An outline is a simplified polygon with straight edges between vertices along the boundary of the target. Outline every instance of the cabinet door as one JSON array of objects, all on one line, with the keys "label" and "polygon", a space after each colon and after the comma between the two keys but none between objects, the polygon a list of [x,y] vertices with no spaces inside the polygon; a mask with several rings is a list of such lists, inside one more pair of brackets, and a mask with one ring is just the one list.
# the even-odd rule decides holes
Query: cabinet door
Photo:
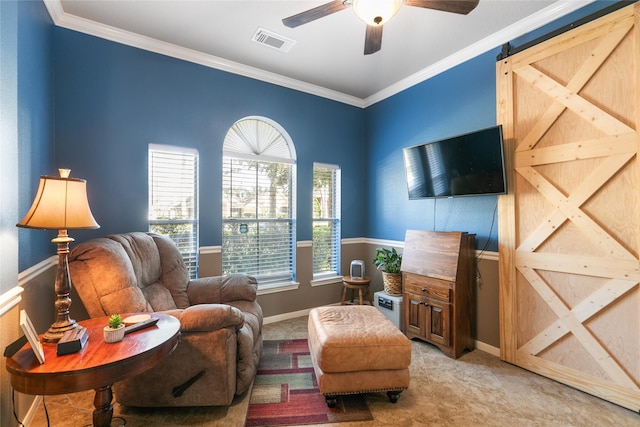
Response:
[{"label": "cabinet door", "polygon": [[411,294],[404,294],[405,302],[405,332],[408,334],[412,334],[419,337],[426,338],[425,323],[425,312],[424,299],[418,296]]},{"label": "cabinet door", "polygon": [[427,337],[430,341],[447,347],[450,346],[451,327],[450,326],[450,305],[445,303],[440,302],[433,300],[427,300],[427,302],[423,304],[424,309],[426,312],[426,328]]}]

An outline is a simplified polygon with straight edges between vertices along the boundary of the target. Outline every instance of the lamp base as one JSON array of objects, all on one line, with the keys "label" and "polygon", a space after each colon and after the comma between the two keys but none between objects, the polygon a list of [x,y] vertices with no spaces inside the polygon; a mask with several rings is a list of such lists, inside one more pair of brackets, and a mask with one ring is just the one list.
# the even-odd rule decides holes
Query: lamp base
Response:
[{"label": "lamp base", "polygon": [[71,304],[71,299],[69,296],[71,288],[71,282],[68,265],[69,243],[75,240],[67,235],[67,230],[59,230],[58,236],[51,241],[57,244],[58,264],[54,288],[55,288],[56,300],[54,304],[56,312],[56,320],[43,335],[42,340],[45,343],[57,343],[67,331],[77,328],[79,326],[76,321],[70,318],[69,311]]},{"label": "lamp base", "polygon": [[42,336],[42,342],[51,344],[52,343],[57,343],[67,331],[78,328],[79,326],[74,319],[67,319],[69,320],[61,324],[58,322],[53,323],[50,327]]}]

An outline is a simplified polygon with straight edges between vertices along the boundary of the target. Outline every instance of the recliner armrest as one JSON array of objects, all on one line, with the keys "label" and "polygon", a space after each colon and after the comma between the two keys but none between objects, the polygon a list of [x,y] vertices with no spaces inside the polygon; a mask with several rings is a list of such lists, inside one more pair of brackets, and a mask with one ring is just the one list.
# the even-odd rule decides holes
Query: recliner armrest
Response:
[{"label": "recliner armrest", "polygon": [[187,289],[187,295],[191,305],[202,304],[223,304],[232,301],[244,300],[249,301],[255,301],[257,294],[257,281],[254,277],[242,274],[232,274],[227,276],[207,277],[194,279],[189,282]]},{"label": "recliner armrest", "polygon": [[164,312],[173,316],[179,319],[181,326],[181,332],[204,332],[213,331],[229,327],[233,327],[237,330],[241,328],[244,324],[244,317],[242,313],[238,308],[224,304],[197,304],[181,310],[171,310]]}]

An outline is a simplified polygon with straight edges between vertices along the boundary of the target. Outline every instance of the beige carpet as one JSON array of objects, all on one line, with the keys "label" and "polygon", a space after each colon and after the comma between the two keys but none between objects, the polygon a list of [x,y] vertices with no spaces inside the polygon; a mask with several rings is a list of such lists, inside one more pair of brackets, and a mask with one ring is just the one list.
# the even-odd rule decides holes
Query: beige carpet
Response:
[{"label": "beige carpet", "polygon": [[[122,416],[126,421],[126,427],[145,427],[202,426],[244,426],[249,399],[244,396],[235,400],[230,407],[202,407],[185,409],[167,408],[129,408],[114,404],[114,418],[112,422],[112,427],[124,425],[117,417]],[[45,401],[49,415],[50,427],[71,427],[90,426],[92,422],[93,401],[94,393],[92,391],[58,396],[46,396]],[[41,404],[33,420],[26,427],[47,427],[46,417]]]},{"label": "beige carpet", "polygon": [[[464,355],[456,361],[443,355],[436,347],[415,340],[412,345],[411,383],[409,389],[403,392],[397,404],[389,403],[385,393],[365,395],[365,397],[375,421],[334,424],[339,427],[406,426],[556,426],[596,427],[613,426],[619,427],[640,425],[640,415],[631,411],[500,361],[495,357],[478,350]],[[153,426],[163,427],[174,426],[243,426],[249,399],[246,395],[237,398],[229,408],[161,409],[145,410],[115,406],[115,413],[126,417],[126,427]],[[77,427],[91,423],[93,391],[69,395],[45,397],[52,427]],[[307,338],[306,317],[265,325],[263,338],[271,340],[299,338]],[[29,427],[46,426],[43,409],[40,405]]]}]

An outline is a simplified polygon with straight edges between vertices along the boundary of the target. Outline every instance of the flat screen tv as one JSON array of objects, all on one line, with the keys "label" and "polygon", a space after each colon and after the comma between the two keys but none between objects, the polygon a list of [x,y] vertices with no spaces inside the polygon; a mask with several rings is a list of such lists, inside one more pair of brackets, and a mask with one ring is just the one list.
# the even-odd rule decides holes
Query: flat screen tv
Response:
[{"label": "flat screen tv", "polygon": [[502,126],[498,125],[462,135],[406,148],[403,151],[405,169],[409,199],[506,194],[502,131]]}]

